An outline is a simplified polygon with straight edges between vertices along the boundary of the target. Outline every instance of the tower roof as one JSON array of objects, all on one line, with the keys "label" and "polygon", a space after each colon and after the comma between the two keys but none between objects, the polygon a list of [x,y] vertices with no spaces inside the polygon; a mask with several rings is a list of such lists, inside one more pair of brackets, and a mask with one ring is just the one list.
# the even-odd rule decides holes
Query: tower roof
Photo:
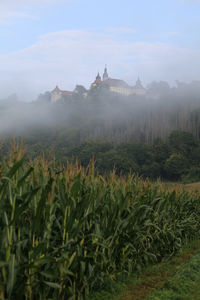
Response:
[{"label": "tower roof", "polygon": [[100,77],[99,71],[96,77],[96,80],[101,80],[101,75]]},{"label": "tower roof", "polygon": [[95,87],[101,83],[102,81],[101,82],[101,77],[99,73],[98,71],[98,73],[95,80],[92,84],[91,87]]},{"label": "tower roof", "polygon": [[142,83],[139,77],[138,78],[136,82],[135,88],[140,89],[144,89],[144,86],[143,88]]},{"label": "tower roof", "polygon": [[106,65],[104,71],[103,76],[103,80],[105,80],[109,78],[108,76],[107,67]]},{"label": "tower roof", "polygon": [[118,79],[109,78],[105,81],[105,85],[112,87],[128,88],[130,88],[130,87],[124,80]]},{"label": "tower roof", "polygon": [[60,92],[61,91],[57,85],[52,92]]}]

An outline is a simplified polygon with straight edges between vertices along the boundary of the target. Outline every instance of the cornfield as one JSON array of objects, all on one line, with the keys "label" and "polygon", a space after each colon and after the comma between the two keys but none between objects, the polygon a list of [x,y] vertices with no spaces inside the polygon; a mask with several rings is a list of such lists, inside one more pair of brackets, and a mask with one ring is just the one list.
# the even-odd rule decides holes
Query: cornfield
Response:
[{"label": "cornfield", "polygon": [[2,159],[0,169],[0,299],[24,299],[28,300],[65,299],[86,299],[90,292],[102,288],[107,280],[115,280],[116,276],[123,274],[128,275],[150,263],[160,261],[163,257],[171,255],[189,240],[199,237],[200,221],[200,198],[198,194],[183,192],[167,192],[159,189],[159,185],[144,181],[131,175],[126,178],[116,176],[114,172],[104,177],[96,175],[92,161],[86,170],[76,164],[56,169],[53,163],[45,161],[42,157],[33,162],[24,160],[23,149],[18,144],[14,144],[8,158]]}]

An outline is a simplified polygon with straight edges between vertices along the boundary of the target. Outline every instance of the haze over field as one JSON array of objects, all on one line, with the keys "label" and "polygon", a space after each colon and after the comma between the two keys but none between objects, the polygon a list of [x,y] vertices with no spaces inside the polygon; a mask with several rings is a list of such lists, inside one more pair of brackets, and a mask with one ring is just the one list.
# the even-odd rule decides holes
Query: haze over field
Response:
[{"label": "haze over field", "polygon": [[[161,291],[171,299],[183,299],[186,288],[188,293],[196,295],[196,288],[200,279],[200,274],[195,271],[200,259],[191,258],[199,246],[200,230],[200,195],[198,191],[200,178],[200,0],[0,0],[0,246],[0,298],[12,300],[58,299],[99,300],[120,298],[119,292],[128,283],[128,293],[133,299],[135,295],[155,299],[153,292],[161,285],[167,287]],[[149,273],[143,290],[141,280],[134,282],[140,287],[130,289],[131,278],[135,278],[148,266],[154,271]],[[170,258],[181,250],[175,261]],[[192,192],[184,189],[185,183],[196,183],[185,187]],[[127,297],[123,292],[122,299]]]},{"label": "haze over field", "polygon": [[97,72],[107,63],[114,78],[122,78],[132,85],[139,75],[145,84],[149,83],[154,80],[165,80],[174,86],[175,80],[188,81],[200,79],[200,44],[199,35],[200,21],[199,17],[200,11],[200,1],[190,0],[149,1],[145,0],[139,1],[123,1],[62,0],[18,0],[2,0],[0,4],[0,38],[1,42],[0,53],[0,98],[4,98],[13,93],[17,93],[20,99],[27,101],[35,99],[39,93],[51,90],[58,84],[62,89],[72,90],[77,83],[84,85],[88,88]]}]

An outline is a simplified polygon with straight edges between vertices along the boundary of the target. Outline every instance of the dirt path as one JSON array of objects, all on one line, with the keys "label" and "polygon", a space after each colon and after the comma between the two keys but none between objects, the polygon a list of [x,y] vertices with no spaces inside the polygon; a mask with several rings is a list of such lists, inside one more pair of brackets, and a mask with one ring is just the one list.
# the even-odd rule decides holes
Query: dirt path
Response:
[{"label": "dirt path", "polygon": [[158,264],[150,268],[140,276],[135,284],[128,286],[127,290],[117,299],[122,300],[141,300],[145,298],[156,290],[162,287],[164,283],[168,281],[172,277],[176,274],[177,271],[181,269],[182,265],[184,265],[197,251],[200,247],[200,241],[198,241],[192,247],[187,249],[182,253],[176,256],[168,262]]}]

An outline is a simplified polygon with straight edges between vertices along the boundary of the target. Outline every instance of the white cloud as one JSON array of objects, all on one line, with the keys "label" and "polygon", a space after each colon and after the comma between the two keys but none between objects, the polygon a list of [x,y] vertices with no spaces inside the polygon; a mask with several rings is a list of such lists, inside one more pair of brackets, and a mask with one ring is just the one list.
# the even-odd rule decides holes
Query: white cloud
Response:
[{"label": "white cloud", "polygon": [[74,1],[72,0],[1,0],[1,6],[5,7],[9,7],[15,5],[22,6],[20,5],[35,4],[40,4],[40,5],[52,3],[65,2]]},{"label": "white cloud", "polygon": [[23,93],[33,92],[35,97],[37,93],[53,89],[57,83],[62,89],[73,89],[76,83],[83,84],[87,86],[93,81],[97,71],[102,71],[107,63],[110,76],[113,77],[123,78],[133,85],[138,74],[145,83],[155,80],[167,80],[173,83],[176,79],[183,80],[187,80],[200,79],[200,50],[186,49],[160,43],[122,41],[115,36],[80,30],[66,30],[60,32],[50,33],[43,36],[33,45],[20,51],[0,56],[1,73],[0,78],[0,89],[2,94],[17,92]]},{"label": "white cloud", "polygon": [[0,0],[0,24],[6,24],[13,20],[13,19],[20,18],[34,18],[36,17],[32,15],[31,11],[33,7],[38,6],[38,7],[46,5],[62,3],[69,3],[74,1],[76,0]]},{"label": "white cloud", "polygon": [[21,18],[30,19],[37,19],[37,17],[33,15],[31,15],[31,14],[24,11],[9,11],[5,14],[1,14],[0,12],[0,24],[6,24],[10,23],[11,20],[16,19],[23,19]]}]

